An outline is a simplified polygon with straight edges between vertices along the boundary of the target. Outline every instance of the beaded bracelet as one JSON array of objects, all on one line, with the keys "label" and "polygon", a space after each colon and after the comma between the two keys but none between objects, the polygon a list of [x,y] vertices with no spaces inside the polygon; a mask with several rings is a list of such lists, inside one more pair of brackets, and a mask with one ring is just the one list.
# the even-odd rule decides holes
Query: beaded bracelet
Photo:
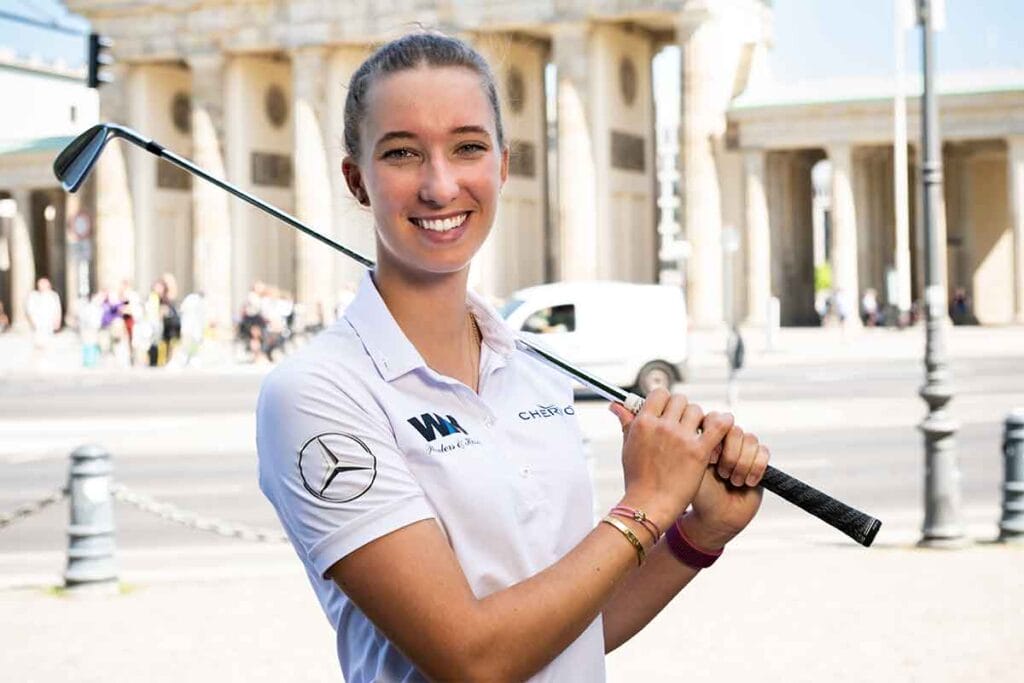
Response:
[{"label": "beaded bracelet", "polygon": [[641,510],[622,505],[617,505],[611,509],[610,514],[631,519],[641,524],[652,536],[655,543],[659,541],[662,535],[661,531],[658,525],[652,520]]},{"label": "beaded bracelet", "polygon": [[625,524],[615,517],[609,515],[602,519],[602,523],[606,523],[620,531],[634,548],[637,554],[638,566],[642,566],[646,558],[646,552],[641,542],[634,532]]},{"label": "beaded bracelet", "polygon": [[722,555],[724,548],[712,553],[703,550],[694,545],[682,530],[679,524],[679,520],[677,520],[669,529],[665,536],[666,541],[672,553],[681,563],[698,570],[709,567]]}]

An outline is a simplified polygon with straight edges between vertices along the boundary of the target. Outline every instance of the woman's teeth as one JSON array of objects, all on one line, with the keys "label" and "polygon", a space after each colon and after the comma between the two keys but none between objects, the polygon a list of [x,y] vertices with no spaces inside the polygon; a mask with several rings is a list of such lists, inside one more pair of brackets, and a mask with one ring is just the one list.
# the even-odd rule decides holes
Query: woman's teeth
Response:
[{"label": "woman's teeth", "polygon": [[456,216],[444,219],[413,219],[413,222],[420,227],[437,232],[446,232],[460,226],[464,222],[468,215],[465,213]]}]

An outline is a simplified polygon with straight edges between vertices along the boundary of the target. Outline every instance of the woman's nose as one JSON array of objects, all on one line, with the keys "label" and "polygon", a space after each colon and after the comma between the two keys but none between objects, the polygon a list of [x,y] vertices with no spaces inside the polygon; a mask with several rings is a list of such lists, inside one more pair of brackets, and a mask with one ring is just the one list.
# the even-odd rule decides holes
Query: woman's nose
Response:
[{"label": "woman's nose", "polygon": [[446,206],[455,200],[459,193],[459,184],[454,170],[446,160],[434,160],[425,166],[424,175],[419,192],[419,199],[425,203],[438,206]]}]

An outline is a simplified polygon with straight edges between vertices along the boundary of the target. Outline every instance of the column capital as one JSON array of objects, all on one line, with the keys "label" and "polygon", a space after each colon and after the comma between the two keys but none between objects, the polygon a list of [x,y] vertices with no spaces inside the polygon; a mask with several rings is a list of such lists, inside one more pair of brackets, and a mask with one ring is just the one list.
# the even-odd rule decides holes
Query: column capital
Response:
[{"label": "column capital", "polygon": [[853,149],[852,145],[846,142],[834,142],[826,145],[825,149],[826,155],[829,160],[840,160],[849,163],[849,159]]},{"label": "column capital", "polygon": [[714,14],[706,0],[692,0],[684,5],[684,9],[676,15],[676,37],[677,43],[684,43],[690,40],[695,32],[707,23]]},{"label": "column capital", "polygon": [[556,24],[552,32],[552,60],[559,68],[559,80],[567,78],[573,81],[586,82],[588,74],[588,47],[592,26],[589,22],[567,22]]},{"label": "column capital", "polygon": [[301,46],[290,51],[292,76],[293,98],[312,101],[319,111],[322,107],[326,94],[326,76],[329,51],[321,46]]},{"label": "column capital", "polygon": [[222,52],[214,51],[189,54],[185,58],[186,63],[193,72],[198,72],[207,73],[223,69],[227,61],[227,56]]},{"label": "column capital", "polygon": [[315,64],[328,58],[331,50],[328,46],[320,44],[308,44],[291,47],[288,51],[288,55],[293,63],[293,70],[301,64]]}]

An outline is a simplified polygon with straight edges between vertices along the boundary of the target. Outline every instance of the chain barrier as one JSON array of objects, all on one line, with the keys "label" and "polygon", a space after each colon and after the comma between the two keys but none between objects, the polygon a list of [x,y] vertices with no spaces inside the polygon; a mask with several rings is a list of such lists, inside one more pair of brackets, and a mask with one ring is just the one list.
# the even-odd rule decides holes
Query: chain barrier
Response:
[{"label": "chain barrier", "polygon": [[[259,542],[284,542],[288,540],[284,532],[258,528],[199,515],[133,491],[122,484],[112,484],[110,488],[111,495],[114,499],[131,505],[143,511],[196,530],[210,532],[226,537]],[[60,501],[68,496],[68,488],[63,486],[40,498],[21,505],[9,512],[0,513],[0,531],[17,521],[27,518]]]},{"label": "chain barrier", "polygon": [[283,532],[253,527],[202,516],[182,509],[169,503],[161,502],[149,496],[135,492],[122,484],[112,484],[110,488],[111,495],[115,500],[129,504],[143,511],[196,530],[210,532],[226,537],[259,542],[287,542],[287,537]]},{"label": "chain barrier", "polygon": [[0,513],[0,529],[3,529],[14,522],[28,517],[65,498],[68,494],[68,489],[63,486],[54,491],[34,501],[20,505],[12,511],[8,513]]}]

